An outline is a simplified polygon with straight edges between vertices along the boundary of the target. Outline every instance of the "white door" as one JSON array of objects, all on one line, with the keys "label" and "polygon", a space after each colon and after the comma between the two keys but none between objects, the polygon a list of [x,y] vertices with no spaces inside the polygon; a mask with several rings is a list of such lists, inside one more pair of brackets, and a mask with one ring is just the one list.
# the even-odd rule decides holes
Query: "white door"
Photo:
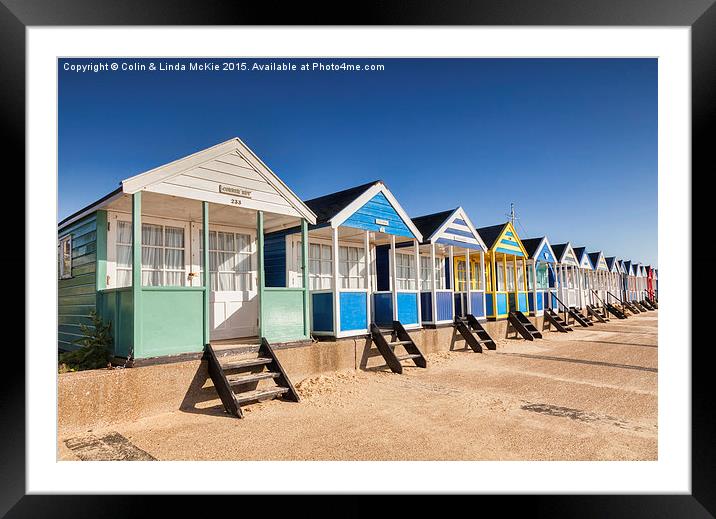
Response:
[{"label": "white door", "polygon": [[[210,306],[210,340],[217,340],[257,336],[258,330],[257,249],[255,231],[230,227],[210,225],[209,247],[211,287],[209,300]],[[203,243],[200,239],[198,248],[201,254]]]}]

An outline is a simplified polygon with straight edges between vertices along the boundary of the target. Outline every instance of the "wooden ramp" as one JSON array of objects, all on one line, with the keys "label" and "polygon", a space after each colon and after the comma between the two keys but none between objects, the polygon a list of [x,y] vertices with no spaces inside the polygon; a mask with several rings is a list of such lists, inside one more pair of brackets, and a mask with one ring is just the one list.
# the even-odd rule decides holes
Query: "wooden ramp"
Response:
[{"label": "wooden ramp", "polygon": [[[403,370],[402,360],[412,360],[416,366],[423,368],[427,368],[427,362],[424,356],[405,329],[400,321],[393,321],[392,327],[386,327],[382,328],[372,322],[370,328],[372,340],[383,357],[389,368],[395,373],[402,374]],[[397,356],[394,350],[397,346],[401,346],[405,349],[406,354]],[[391,339],[386,339],[387,335]]]},{"label": "wooden ramp", "polygon": [[[226,411],[230,414],[239,418],[243,418],[242,405],[248,404],[275,398],[280,396],[287,400],[300,402],[299,396],[267,340],[262,337],[257,356],[221,362],[211,344],[206,344],[204,356],[208,363],[209,374]],[[266,385],[270,381],[274,385]]]},{"label": "wooden ramp", "polygon": [[473,351],[478,352],[482,352],[483,345],[490,350],[496,350],[496,343],[482,325],[473,314],[468,314],[464,317],[456,317],[454,321],[453,325]]},{"label": "wooden ramp", "polygon": [[542,339],[542,335],[536,328],[532,322],[520,311],[511,311],[508,315],[508,320],[509,322],[517,332],[520,335],[526,340],[532,341],[536,338]]}]

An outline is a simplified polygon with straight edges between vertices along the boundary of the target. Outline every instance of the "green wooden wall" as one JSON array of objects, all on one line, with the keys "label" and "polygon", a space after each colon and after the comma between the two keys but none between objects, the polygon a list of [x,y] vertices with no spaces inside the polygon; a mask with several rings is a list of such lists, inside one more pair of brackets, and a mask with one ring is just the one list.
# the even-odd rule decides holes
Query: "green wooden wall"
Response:
[{"label": "green wooden wall", "polygon": [[[63,350],[72,350],[78,347],[73,341],[81,337],[80,323],[90,324],[89,313],[96,308],[98,278],[97,277],[97,263],[98,219],[106,222],[106,212],[99,215],[95,213],[75,223],[59,232],[58,239],[71,234],[72,238],[72,278],[59,279],[59,257],[57,263],[58,291],[58,349]],[[106,223],[99,228],[100,240],[106,240]]]}]

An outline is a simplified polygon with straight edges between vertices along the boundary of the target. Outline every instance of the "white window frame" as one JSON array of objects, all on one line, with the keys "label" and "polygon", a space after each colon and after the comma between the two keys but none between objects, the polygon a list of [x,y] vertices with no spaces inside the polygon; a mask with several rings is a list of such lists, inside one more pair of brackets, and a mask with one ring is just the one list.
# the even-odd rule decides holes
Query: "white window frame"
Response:
[{"label": "white window frame", "polygon": [[[396,278],[396,289],[399,291],[417,291],[417,287],[415,285],[415,281],[416,274],[415,270],[417,267],[415,264],[415,253],[411,251],[410,253],[406,252],[400,252],[397,248],[395,252],[396,264],[395,268]],[[406,271],[407,268],[407,275],[403,275]],[[407,257],[407,264],[404,262]]]},{"label": "white window frame", "polygon": [[[427,291],[432,290],[432,271],[430,268],[430,255],[420,255],[420,291]],[[434,268],[435,272],[436,286],[436,290],[445,290],[445,257],[436,255]]]},{"label": "white window frame", "polygon": [[[116,253],[118,220],[132,225],[132,219],[131,214],[119,212],[108,212],[108,223],[109,227],[107,235],[107,275],[106,286],[108,289],[112,288],[130,288],[131,284],[120,287],[116,285],[117,276]],[[178,219],[164,218],[142,215],[142,223],[180,228],[184,229],[184,283],[181,285],[159,285],[159,287],[166,286],[192,286],[192,282],[188,277],[189,273],[194,272],[198,272],[198,270],[192,270],[192,260],[193,250],[190,229],[190,222]],[[150,285],[143,285],[141,287],[150,287]]]},{"label": "white window frame", "polygon": [[[339,241],[339,267],[338,271],[339,279],[339,288],[346,291],[357,290],[366,290],[365,283],[365,250],[363,244],[353,243],[349,243],[341,244]],[[349,256],[351,249],[358,250],[358,258],[352,261]],[[352,276],[350,273],[352,267],[355,267],[356,275]],[[348,274],[341,273],[344,264],[346,265],[345,269]],[[342,259],[342,251],[346,251],[346,259]],[[351,286],[351,280],[355,280],[357,286]]]},{"label": "white window frame", "polygon": [[[73,265],[72,250],[72,235],[69,234],[60,238],[58,246],[59,274],[59,279],[68,279],[72,278],[72,269]],[[67,269],[65,266],[65,245],[66,243],[69,250],[69,260]]]},{"label": "white window frame", "polygon": [[[230,290],[218,290],[218,273],[229,273],[232,271],[213,271],[209,274],[217,274],[217,289],[213,288],[210,275],[210,290],[214,292],[239,292],[256,293],[258,289],[256,272],[257,268],[256,250],[257,246],[255,232],[253,229],[209,224],[209,233],[215,232],[220,233],[233,234],[236,245],[236,235],[247,235],[249,238],[249,248],[248,252],[239,252],[238,249],[231,251],[227,251],[209,248],[209,252],[232,252],[236,255],[237,261],[240,259],[241,254],[248,254],[249,260],[249,271],[237,273],[248,278],[247,288]],[[196,247],[197,253],[193,268],[195,268],[198,274],[199,286],[203,283],[203,271],[202,267],[203,257],[203,245],[202,238],[203,226],[197,224],[196,233]]]}]

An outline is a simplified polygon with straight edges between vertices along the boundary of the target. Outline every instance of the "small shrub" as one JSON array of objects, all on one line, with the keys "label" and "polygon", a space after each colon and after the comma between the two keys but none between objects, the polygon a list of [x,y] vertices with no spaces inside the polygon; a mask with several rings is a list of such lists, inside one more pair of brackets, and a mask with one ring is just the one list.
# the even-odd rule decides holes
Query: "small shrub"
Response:
[{"label": "small shrub", "polygon": [[93,328],[85,324],[79,325],[84,337],[73,341],[81,347],[76,350],[60,354],[58,372],[63,372],[105,368],[111,366],[112,355],[111,350],[112,341],[111,330],[111,323],[104,323],[94,310],[90,312],[90,319],[92,320]]}]

